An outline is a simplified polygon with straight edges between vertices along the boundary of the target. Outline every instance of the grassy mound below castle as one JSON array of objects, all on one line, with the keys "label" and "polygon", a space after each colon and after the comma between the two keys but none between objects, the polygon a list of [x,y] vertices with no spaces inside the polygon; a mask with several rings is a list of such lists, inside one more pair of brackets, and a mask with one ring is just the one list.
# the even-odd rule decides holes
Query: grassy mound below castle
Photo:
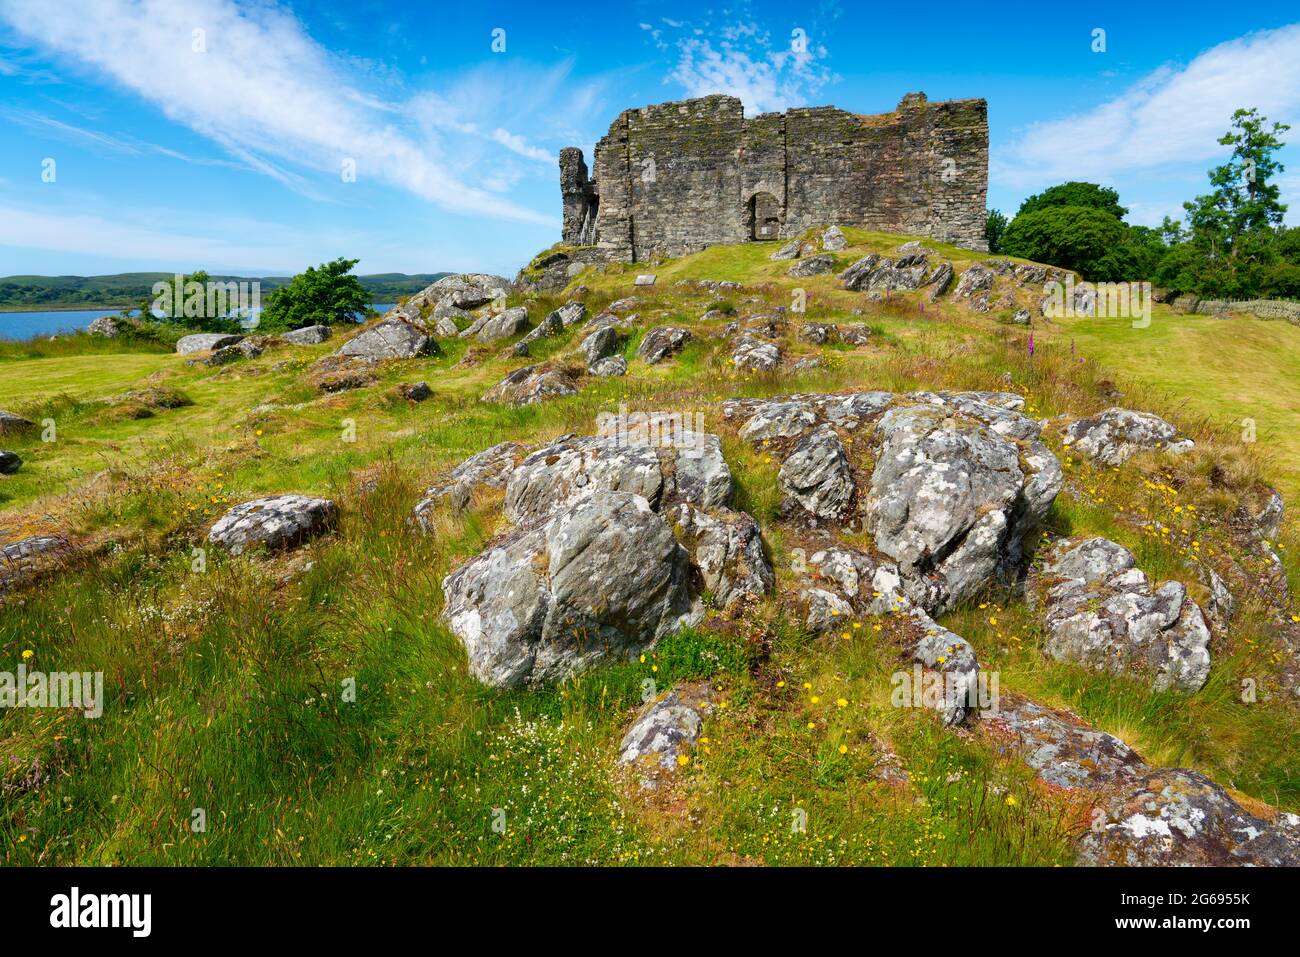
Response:
[{"label": "grassy mound below castle", "polygon": [[[585,271],[565,289],[527,302],[533,324],[582,288],[589,315],[631,296],[640,321],[624,346],[626,377],[585,379],[578,394],[523,407],[484,402],[481,395],[523,363],[571,361],[581,329],[535,341],[529,359],[449,336],[436,356],[382,363],[372,385],[330,394],[312,386],[310,364],[338,348],[338,339],[213,368],[149,347],[106,346],[80,336],[54,344],[0,344],[0,405],[35,422],[53,419],[57,437],[0,438],[24,457],[24,468],[0,481],[0,543],[43,532],[67,536],[79,549],[66,566],[5,595],[0,623],[0,666],[104,672],[107,702],[99,719],[51,710],[12,710],[0,717],[0,862],[8,864],[361,864],[468,863],[1065,864],[1086,818],[981,734],[945,730],[932,712],[891,707],[886,676],[898,663],[869,618],[828,639],[810,636],[780,597],[792,574],[779,527],[778,464],[720,420],[721,399],[805,392],[967,389],[1017,391],[1034,419],[1093,413],[1114,404],[1159,413],[1196,439],[1192,454],[1100,467],[1071,454],[1051,427],[1044,434],[1067,474],[1047,524],[1052,536],[1104,535],[1128,547],[1153,579],[1180,578],[1205,602],[1193,568],[1204,554],[1236,549],[1232,517],[1240,497],[1261,482],[1300,497],[1300,329],[1287,324],[1178,315],[1158,304],[1145,330],[1118,319],[1034,320],[1033,339],[1002,310],[976,314],[958,302],[903,293],[872,301],[840,287],[836,275],[867,252],[889,254],[907,238],[852,230],[831,274],[795,279],[769,257],[779,243],[719,247],[669,262]],[[740,506],[765,527],[778,593],[740,623],[716,618],[663,640],[642,659],[600,667],[543,690],[491,691],[468,675],[463,648],[440,620],[443,577],[500,531],[499,494],[477,494],[466,509],[436,511],[429,533],[411,527],[409,512],[429,482],[470,455],[506,439],[535,444],[569,432],[588,434],[617,407],[699,414],[722,438]],[[940,620],[971,643],[1008,693],[1067,708],[1132,745],[1150,764],[1198,769],[1254,805],[1300,811],[1300,707],[1284,687],[1292,667],[1269,609],[1247,598],[1226,634],[1215,636],[1211,681],[1195,695],[1154,691],[1132,678],[1100,674],[1043,656],[1041,624],[1019,595],[993,590]],[[646,682],[704,681],[719,704],[691,761],[660,789],[644,793],[614,761]],[[234,558],[204,549],[207,528],[232,505],[263,494],[292,491],[332,498],[342,509],[337,530],[293,553]],[[789,305],[796,287],[809,296],[802,322],[862,322],[873,330],[866,346],[818,345],[790,335],[787,355],[821,360],[803,372],[749,373],[732,363],[720,331],[729,322]],[[636,354],[646,330],[665,323],[690,328],[696,336],[674,360],[647,366]],[[171,389],[192,403],[139,411],[129,392]],[[1293,589],[1300,586],[1294,518],[1277,544]],[[929,243],[960,270],[989,256]],[[420,380],[433,388],[424,402],[406,401],[396,389]],[[742,283],[719,296],[679,279]],[[1260,701],[1241,701],[1242,679],[1258,682]],[[1255,420],[1255,442],[1242,442],[1244,418]],[[656,273],[654,287],[634,287],[638,273]]]}]

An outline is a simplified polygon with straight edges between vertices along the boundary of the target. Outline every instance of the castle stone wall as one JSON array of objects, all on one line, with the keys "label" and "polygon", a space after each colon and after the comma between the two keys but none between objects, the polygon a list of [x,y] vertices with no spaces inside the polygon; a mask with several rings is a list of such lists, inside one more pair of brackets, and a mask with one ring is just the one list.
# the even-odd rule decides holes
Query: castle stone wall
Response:
[{"label": "castle stone wall", "polygon": [[[983,250],[987,172],[988,128],[983,99],[930,103],[920,93],[906,95],[894,112],[875,116],[853,114],[831,107],[802,108],[745,119],[739,99],[718,95],[624,111],[597,145],[593,178],[588,181],[581,152],[571,147],[561,152],[565,242],[596,246],[609,258],[631,262],[655,255],[680,256],[712,245],[792,236],[811,226],[835,224],[919,235]],[[594,220],[594,233],[583,233],[578,224]]]}]

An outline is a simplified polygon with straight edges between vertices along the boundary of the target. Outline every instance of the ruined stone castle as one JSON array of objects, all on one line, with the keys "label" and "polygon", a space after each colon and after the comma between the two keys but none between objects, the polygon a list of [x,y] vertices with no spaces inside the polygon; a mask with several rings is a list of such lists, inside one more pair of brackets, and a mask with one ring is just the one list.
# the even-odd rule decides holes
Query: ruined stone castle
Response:
[{"label": "ruined stone castle", "polygon": [[717,95],[623,111],[598,143],[590,177],[582,151],[572,146],[560,152],[564,243],[594,247],[603,258],[631,262],[657,255],[679,256],[713,245],[787,238],[813,226],[834,224],[923,236],[985,251],[988,134],[986,102],[981,98],[930,103],[923,93],[910,93],[891,114],[858,115],[832,107],[797,108],[746,118],[737,97]]}]

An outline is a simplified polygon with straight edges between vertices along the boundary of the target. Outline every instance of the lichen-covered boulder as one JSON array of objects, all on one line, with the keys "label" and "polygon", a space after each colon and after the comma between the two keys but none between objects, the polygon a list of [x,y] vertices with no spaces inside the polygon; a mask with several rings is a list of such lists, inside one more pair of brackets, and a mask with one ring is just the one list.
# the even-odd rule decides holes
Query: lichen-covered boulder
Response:
[{"label": "lichen-covered boulder", "polygon": [[908,291],[915,290],[924,285],[929,268],[927,256],[917,253],[907,255],[894,260],[876,255],[865,257],[852,265],[841,277],[841,283],[847,289],[855,291],[875,292]]},{"label": "lichen-covered boulder", "polygon": [[867,503],[867,526],[881,552],[898,562],[910,584],[910,593],[928,612],[942,611],[978,593],[997,573],[1015,570],[1021,559],[1023,538],[1043,521],[1063,481],[1059,463],[1038,437],[1033,421],[968,394],[946,396],[918,394],[926,402],[890,408],[878,421],[875,431],[879,445]]},{"label": "lichen-covered boulder", "polygon": [[795,259],[800,256],[802,241],[796,238],[789,241],[773,252],[769,258],[773,261],[785,261]]},{"label": "lichen-covered boulder", "polygon": [[50,569],[73,554],[75,549],[67,539],[59,535],[34,535],[0,546],[0,593]]},{"label": "lichen-covered boulder", "polygon": [[992,290],[996,274],[993,270],[984,265],[977,263],[967,268],[960,276],[953,293],[954,298],[961,299],[971,299],[985,296]]},{"label": "lichen-covered boulder", "polygon": [[35,423],[18,415],[4,410],[0,410],[0,435],[13,435],[20,434],[35,430]]},{"label": "lichen-covered boulder", "polygon": [[632,492],[646,499],[656,509],[675,501],[685,501],[709,510],[728,504],[732,493],[732,474],[722,456],[720,442],[715,434],[684,432],[672,434],[668,445],[660,441],[649,445],[627,434],[563,437],[531,453],[513,470],[508,479],[504,511],[512,521],[522,523],[537,519],[565,505],[613,491]]},{"label": "lichen-covered boulder", "polygon": [[820,236],[822,248],[828,252],[835,252],[845,250],[848,246],[848,241],[840,227],[836,225],[832,225],[822,232],[821,237]]},{"label": "lichen-covered boulder", "polygon": [[1008,750],[1013,751],[1048,784],[1058,788],[1098,790],[1132,782],[1149,770],[1142,758],[1119,738],[1092,727],[1071,713],[1048,708],[1028,700],[1001,701],[999,709],[981,713],[981,728]]},{"label": "lichen-covered boulder", "polygon": [[1266,489],[1260,502],[1246,509],[1253,532],[1265,541],[1275,541],[1280,535],[1285,516],[1285,502],[1280,493],[1272,489]]},{"label": "lichen-covered boulder", "polygon": [[1210,633],[1200,607],[1188,597],[1185,585],[1172,580],[1152,589],[1145,574],[1135,567],[1135,559],[1127,549],[1104,538],[1059,542],[1049,554],[1042,573],[1052,583],[1047,592],[1044,623],[1047,634],[1043,651],[1056,659],[1082,663],[1099,670],[1122,674],[1134,673],[1148,677],[1155,689],[1199,690],[1208,678]]},{"label": "lichen-covered boulder", "polygon": [[314,345],[323,343],[331,337],[332,331],[328,325],[315,324],[287,331],[281,335],[285,342],[295,345]]},{"label": "lichen-covered boulder", "polygon": [[668,516],[700,577],[703,589],[711,595],[714,606],[731,613],[741,609],[746,602],[757,599],[771,591],[774,584],[774,573],[765,553],[758,524],[749,514],[719,507],[709,512],[683,501]]},{"label": "lichen-covered boulder", "polygon": [[801,278],[814,276],[831,272],[834,267],[835,261],[833,256],[823,254],[813,256],[800,260],[793,265],[788,272],[788,276]]},{"label": "lichen-covered boulder", "polygon": [[484,401],[507,403],[517,405],[530,404],[577,393],[577,383],[566,370],[545,365],[532,365],[513,371],[483,396]]},{"label": "lichen-covered boulder", "polygon": [[444,579],[445,619],[467,650],[472,675],[493,687],[533,686],[557,680],[600,659],[625,657],[641,650],[691,619],[690,560],[662,516],[640,495],[613,490],[566,506],[539,522],[510,533]]},{"label": "lichen-covered boulder", "polygon": [[855,484],[844,446],[835,430],[828,425],[822,425],[806,435],[785,460],[778,473],[778,482],[782,491],[793,498],[805,510],[816,518],[831,520],[844,515],[852,502],[855,491]]},{"label": "lichen-covered boulder", "polygon": [[[671,771],[687,763],[700,735],[703,719],[710,709],[708,685],[701,683],[681,685],[649,702],[639,712],[620,744],[619,764]],[[652,785],[653,777],[645,783]]]},{"label": "lichen-covered boulder", "polygon": [[1076,863],[1083,866],[1300,866],[1300,816],[1280,811],[1267,820],[1246,810],[1231,794],[1199,772],[1181,769],[1156,769],[1143,774],[1132,783],[1111,795],[1094,811],[1090,829],[1079,842]]},{"label": "lichen-covered boulder", "polygon": [[692,338],[690,331],[680,327],[664,326],[651,329],[646,333],[637,349],[636,355],[648,364],[655,364],[674,354],[679,353]]},{"label": "lichen-covered boulder", "polygon": [[183,355],[217,350],[234,345],[242,339],[242,335],[221,334],[213,333],[199,333],[181,337],[176,343],[176,352]]},{"label": "lichen-covered boulder", "polygon": [[803,609],[805,626],[815,634],[845,632],[854,617],[891,615],[899,626],[903,654],[926,672],[937,675],[943,692],[927,701],[922,695],[921,705],[936,708],[946,724],[958,724],[981,705],[980,690],[980,668],[973,647],[963,638],[938,624],[906,594],[904,578],[897,564],[859,549],[833,543],[807,557],[807,578],[799,593],[799,606]]},{"label": "lichen-covered boulder", "polygon": [[256,545],[270,549],[285,549],[295,547],[332,528],[337,523],[338,511],[334,501],[295,494],[287,494],[256,499],[233,507],[213,525],[208,536],[209,542],[227,549],[236,556]]},{"label": "lichen-covered boulder", "polygon": [[457,335],[462,338],[472,338],[481,343],[493,343],[525,332],[528,327],[528,312],[525,306],[521,305],[496,313],[489,313],[479,318]]},{"label": "lichen-covered boulder", "polygon": [[749,369],[755,371],[769,371],[775,369],[780,362],[781,352],[776,344],[764,341],[748,334],[742,334],[734,341],[731,353],[732,362],[736,367]]},{"label": "lichen-covered boulder", "polygon": [[416,325],[398,318],[383,320],[360,333],[342,345],[335,355],[360,358],[372,361],[395,359],[406,359],[426,355],[436,354],[440,351],[435,341]]},{"label": "lichen-covered boulder", "polygon": [[625,375],[629,369],[626,359],[619,355],[605,357],[597,361],[589,367],[590,374],[599,377],[616,377]]},{"label": "lichen-covered boulder", "polygon": [[615,325],[602,325],[584,337],[579,347],[585,358],[589,368],[602,359],[612,356],[622,348],[624,339]]},{"label": "lichen-covered boulder", "polygon": [[586,318],[587,312],[586,306],[581,302],[569,302],[548,314],[548,318],[554,316],[563,329],[580,323]]},{"label": "lichen-covered boulder", "polygon": [[817,422],[817,415],[811,404],[798,398],[792,398],[787,400],[770,400],[754,406],[751,413],[738,431],[739,436],[753,442],[776,438],[790,438],[802,435],[811,430]]},{"label": "lichen-covered boulder", "polygon": [[379,377],[374,370],[372,362],[362,358],[332,354],[317,360],[309,369],[305,380],[320,393],[333,393],[366,387],[377,383]]},{"label": "lichen-covered boulder", "polygon": [[511,282],[503,277],[486,274],[456,274],[441,278],[407,300],[405,308],[417,315],[424,306],[438,307],[445,304],[460,309],[474,309],[507,295],[512,287]]},{"label": "lichen-covered boulder", "polygon": [[524,446],[515,442],[503,442],[473,455],[456,466],[444,477],[426,489],[423,497],[413,510],[413,519],[422,527],[427,528],[429,515],[437,504],[444,501],[457,510],[467,507],[474,491],[479,488],[503,488],[511,473],[525,454]]},{"label": "lichen-covered boulder", "polygon": [[87,328],[88,334],[108,338],[116,337],[122,331],[115,316],[101,316],[93,320]]},{"label": "lichen-covered boulder", "polygon": [[1063,438],[1065,445],[1103,464],[1114,466],[1122,464],[1134,454],[1143,451],[1160,451],[1177,454],[1190,450],[1194,444],[1191,439],[1181,436],[1173,425],[1153,414],[1113,407],[1097,415],[1077,420],[1066,429]]},{"label": "lichen-covered boulder", "polygon": [[741,437],[753,442],[778,438],[794,438],[809,432],[819,423],[825,423],[853,432],[872,422],[895,402],[897,397],[893,393],[872,391],[840,394],[797,394],[769,399],[734,399],[723,402],[722,411],[725,420],[739,424],[738,432]]}]

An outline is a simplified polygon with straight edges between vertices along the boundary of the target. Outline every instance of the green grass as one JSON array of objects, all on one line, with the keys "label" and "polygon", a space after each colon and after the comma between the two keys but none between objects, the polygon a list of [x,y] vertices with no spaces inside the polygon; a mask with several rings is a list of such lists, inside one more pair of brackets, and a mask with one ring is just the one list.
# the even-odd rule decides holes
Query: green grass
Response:
[{"label": "green grass", "polygon": [[1157,305],[1149,328],[1136,328],[1126,319],[1066,319],[1048,334],[1054,339],[1073,336],[1079,354],[1094,359],[1116,374],[1116,383],[1122,391],[1127,381],[1141,382],[1147,392],[1163,393],[1168,404],[1184,408],[1190,416],[1206,419],[1229,434],[1243,434],[1243,419],[1255,420],[1255,442],[1267,457],[1278,486],[1288,499],[1300,499],[1300,408],[1295,388],[1300,382],[1300,328],[1290,324],[1243,317],[1224,319],[1176,313]]},{"label": "green grass", "polygon": [[[1225,520],[1240,490],[1256,479],[1295,482],[1299,330],[1287,325],[1158,316],[1147,331],[1082,321],[1037,327],[1039,349],[1031,360],[1020,331],[944,303],[920,311],[913,296],[872,305],[815,276],[809,318],[868,322],[875,336],[863,350],[821,350],[826,366],[793,378],[744,374],[731,367],[721,343],[701,335],[674,361],[645,367],[628,341],[629,377],[585,382],[580,395],[522,409],[486,404],[479,396],[521,361],[449,342],[445,355],[383,366],[377,386],[319,397],[304,380],[304,366],[333,347],[282,350],[213,370],[154,348],[89,340],[0,346],[0,407],[57,423],[57,439],[5,438],[28,463],[0,484],[0,536],[57,527],[87,545],[81,561],[10,598],[0,615],[0,663],[104,672],[107,701],[102,718],[20,709],[0,715],[0,864],[689,864],[1068,865],[1078,809],[1036,785],[1027,769],[976,734],[953,734],[930,713],[890,707],[890,676],[900,666],[889,619],[846,623],[846,635],[813,640],[792,624],[784,597],[733,623],[715,619],[664,640],[641,660],[610,664],[541,691],[492,692],[469,677],[461,645],[440,622],[442,577],[503,527],[493,502],[435,517],[432,534],[416,533],[406,519],[429,479],[470,454],[506,439],[536,442],[567,432],[591,433],[599,413],[630,407],[704,412],[706,428],[720,432],[737,482],[736,503],[762,522],[782,591],[794,585],[773,455],[740,441],[721,420],[717,399],[805,390],[951,388],[1016,389],[1037,418],[1103,409],[1106,379],[1127,392],[1124,402],[1172,417],[1195,434],[1200,449],[1176,466],[1138,459],[1115,471],[1070,460],[1055,425],[1046,431],[1072,482],[1051,516],[1051,535],[1106,534],[1129,546],[1152,577],[1182,579],[1203,599],[1193,566],[1209,551],[1233,548]],[[992,593],[944,621],[972,642],[1003,688],[1071,709],[1128,741],[1152,763],[1195,767],[1257,799],[1300,810],[1300,717],[1276,693],[1278,639],[1263,609],[1248,604],[1227,636],[1216,639],[1211,683],[1196,696],[1169,695],[1044,659],[1032,610]],[[717,300],[678,277],[770,282],[761,304],[741,304],[754,290],[724,294],[742,316],[787,303],[795,285],[765,244],[717,248],[664,264],[585,274],[591,312],[632,291],[634,274],[654,270],[661,278],[640,309],[644,325],[696,322]],[[652,793],[615,767],[618,744],[648,684],[660,691],[681,680],[708,681],[716,706],[690,764]],[[329,494],[343,507],[341,528],[290,556],[232,558],[211,551],[201,573],[192,564],[209,526],[229,505],[266,492]],[[114,414],[113,399],[146,384],[177,389],[195,403],[134,420]],[[854,247],[838,255],[840,266],[905,238],[847,230]],[[435,395],[416,406],[382,398],[395,384],[425,379]],[[578,329],[534,349],[534,358],[567,359],[582,335]],[[1260,442],[1242,448],[1231,424],[1254,408]],[[1258,677],[1269,696],[1248,706],[1235,694],[1241,677]],[[1136,521],[1166,522],[1169,534],[1143,534]],[[534,321],[564,298],[556,295],[533,306]],[[1285,560],[1300,546],[1291,527],[1283,536]],[[17,783],[37,767],[42,787]],[[792,337],[788,352],[816,352]]]}]

